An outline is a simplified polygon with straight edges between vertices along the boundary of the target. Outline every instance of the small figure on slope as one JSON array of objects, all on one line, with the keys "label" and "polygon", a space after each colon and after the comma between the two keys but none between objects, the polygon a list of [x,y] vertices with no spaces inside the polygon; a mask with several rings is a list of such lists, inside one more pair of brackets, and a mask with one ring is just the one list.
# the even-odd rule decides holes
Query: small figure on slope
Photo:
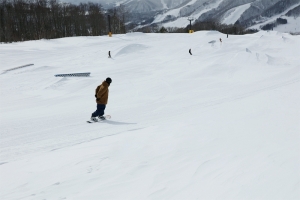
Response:
[{"label": "small figure on slope", "polygon": [[103,120],[105,120],[104,113],[105,108],[108,101],[108,97],[109,91],[108,87],[109,87],[112,81],[112,79],[108,77],[105,81],[103,81],[101,85],[99,85],[96,89],[96,94],[95,94],[97,106],[97,110],[93,113],[92,113],[91,117],[91,121],[98,121],[98,119]]},{"label": "small figure on slope", "polygon": [[111,58],[111,54],[109,50],[108,54],[108,58]]},{"label": "small figure on slope", "polygon": [[189,49],[189,52],[191,56],[192,54],[191,49]]}]

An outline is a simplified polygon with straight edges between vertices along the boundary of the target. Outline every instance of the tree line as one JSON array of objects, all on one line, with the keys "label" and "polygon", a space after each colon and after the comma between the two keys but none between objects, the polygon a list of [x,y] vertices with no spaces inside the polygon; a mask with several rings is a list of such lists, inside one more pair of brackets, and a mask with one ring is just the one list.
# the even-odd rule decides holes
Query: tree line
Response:
[{"label": "tree line", "polygon": [[46,39],[77,36],[96,36],[108,34],[109,30],[107,16],[110,15],[111,27],[112,33],[126,33],[125,23],[126,17],[126,12],[123,6],[105,11],[99,3],[81,3],[78,5],[67,3],[62,3],[56,0],[0,0],[0,42],[10,42],[31,40]]},{"label": "tree line", "polygon": [[[225,34],[237,35],[241,35],[246,34],[258,32],[258,30],[248,29],[245,28],[239,25],[238,23],[229,25],[218,23],[220,22],[210,21],[197,21],[192,25],[191,29],[194,31],[211,30],[215,30],[221,32]],[[153,24],[150,26],[146,26],[137,30],[138,31],[150,33],[152,32],[157,33],[188,33],[190,29],[190,25],[188,25],[184,28],[168,27],[167,28],[159,26],[159,24]]]},{"label": "tree line", "polygon": [[286,24],[288,23],[287,19],[279,18],[277,18],[276,21],[272,22],[262,26],[261,27],[262,30],[273,30],[273,28],[274,28],[281,24]]}]

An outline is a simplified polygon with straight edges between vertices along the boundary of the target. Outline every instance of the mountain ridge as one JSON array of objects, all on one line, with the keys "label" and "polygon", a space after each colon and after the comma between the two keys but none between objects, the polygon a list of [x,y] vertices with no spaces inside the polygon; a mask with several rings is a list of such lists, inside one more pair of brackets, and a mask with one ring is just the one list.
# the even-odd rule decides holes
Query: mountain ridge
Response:
[{"label": "mountain ridge", "polygon": [[[194,18],[194,23],[199,22],[212,21],[224,24],[237,24],[246,28],[252,27],[256,25],[263,24],[276,16],[288,18],[293,16],[295,20],[289,20],[296,23],[294,27],[300,26],[300,12],[298,6],[300,6],[300,0],[110,0],[93,0],[102,4],[104,8],[108,9],[109,8],[118,6],[122,4],[131,15],[128,19],[129,19],[127,24],[136,24],[137,28],[155,25],[167,27],[184,28],[189,24],[188,17]],[[261,29],[260,25],[255,28]],[[286,13],[281,16],[280,13]]]},{"label": "mountain ridge", "polygon": [[[214,0],[210,1],[204,0],[189,0],[191,1],[186,1],[175,8],[162,10],[154,16],[154,20],[149,24],[159,24],[166,27],[186,27],[188,24],[187,18],[190,17],[194,18],[196,22],[213,21],[225,24],[238,24],[246,28],[263,23],[276,16],[280,15],[281,13],[288,13],[299,21],[300,12],[298,6],[300,6],[300,0],[241,0],[237,1],[229,0]],[[281,16],[285,18],[285,15]]]}]

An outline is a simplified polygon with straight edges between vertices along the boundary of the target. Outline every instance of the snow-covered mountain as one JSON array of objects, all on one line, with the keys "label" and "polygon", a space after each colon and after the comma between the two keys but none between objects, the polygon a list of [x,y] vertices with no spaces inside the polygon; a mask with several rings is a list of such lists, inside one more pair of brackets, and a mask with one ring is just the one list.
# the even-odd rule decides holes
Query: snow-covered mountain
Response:
[{"label": "snow-covered mountain", "polygon": [[[289,21],[294,24],[293,27],[297,27],[299,19],[300,21],[299,14],[300,0],[175,0],[125,0],[121,1],[114,1],[114,5],[124,4],[129,12],[141,13],[141,14],[152,11],[156,11],[155,15],[150,23],[145,25],[154,24],[159,24],[166,27],[186,27],[188,24],[187,18],[192,16],[195,20],[202,21],[217,21],[224,24],[233,24],[237,23],[245,27],[250,27],[258,24],[262,24],[271,20],[272,21],[276,20],[276,18],[284,16],[287,14],[293,15]],[[254,27],[260,29],[260,25]]]},{"label": "snow-covered mountain", "polygon": [[[299,32],[299,27],[300,20],[299,16],[300,4],[300,0],[90,0],[102,4],[104,8],[110,8],[121,4],[125,6],[129,13],[135,13],[130,18],[131,22],[144,25],[158,24],[167,27],[186,27],[189,23],[187,20],[188,17],[192,17],[196,20],[201,21],[216,21],[225,24],[233,24],[237,23],[245,27],[261,29],[261,26],[274,21],[279,17],[283,17],[288,20],[288,24],[284,25],[281,25],[279,29],[285,29],[292,26],[291,30]],[[84,2],[88,0],[64,0],[62,1],[77,2]],[[142,23],[142,21],[146,21],[146,23]]]},{"label": "snow-covered mountain", "polygon": [[[127,7],[128,11],[133,12],[142,13],[154,11],[158,11],[166,9],[172,9],[182,4],[183,3],[190,1],[188,0],[94,0],[94,2],[96,2],[101,3],[104,8],[109,8],[120,5],[121,4],[125,5]],[[71,1],[75,1],[73,0],[68,0]],[[81,0],[84,1],[86,0]]]},{"label": "snow-covered mountain", "polygon": [[142,13],[145,12],[161,10],[168,9],[172,9],[180,5],[185,2],[187,1],[185,0],[127,0],[122,3],[127,7],[127,9],[131,12],[138,12]]},{"label": "snow-covered mountain", "polygon": [[191,0],[186,2],[180,6],[173,9],[166,10],[162,13],[156,16],[153,23],[160,23],[167,27],[185,27],[188,23],[187,18],[192,16],[195,20],[202,21],[217,21],[224,24],[233,24],[238,23],[244,27],[248,27],[265,22],[276,17],[280,17],[286,14],[293,15],[292,17],[299,19],[299,15],[300,0],[230,0],[213,0],[209,1],[205,0]]},{"label": "snow-covered mountain", "polygon": [[[293,5],[294,4],[289,4],[289,1],[281,1],[277,3],[281,6],[273,6],[269,9],[263,12],[261,15],[245,21],[246,22],[250,22],[250,24],[246,24],[247,26],[252,25],[250,28],[259,29],[268,25],[273,29],[282,32],[295,32],[299,33],[300,31],[300,3]],[[276,20],[279,18],[287,20],[287,24],[277,24]],[[254,22],[260,22],[258,23],[252,23]]]}]

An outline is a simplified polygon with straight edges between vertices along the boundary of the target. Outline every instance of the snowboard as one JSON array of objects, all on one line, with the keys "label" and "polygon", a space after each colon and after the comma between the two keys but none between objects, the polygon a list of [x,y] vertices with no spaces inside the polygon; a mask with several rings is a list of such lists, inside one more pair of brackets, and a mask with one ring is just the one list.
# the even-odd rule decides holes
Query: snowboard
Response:
[{"label": "snowboard", "polygon": [[96,121],[88,120],[87,123],[95,123],[103,121],[111,118],[111,116],[109,115],[104,115],[105,119],[99,119],[98,117],[98,121],[94,122]]}]

